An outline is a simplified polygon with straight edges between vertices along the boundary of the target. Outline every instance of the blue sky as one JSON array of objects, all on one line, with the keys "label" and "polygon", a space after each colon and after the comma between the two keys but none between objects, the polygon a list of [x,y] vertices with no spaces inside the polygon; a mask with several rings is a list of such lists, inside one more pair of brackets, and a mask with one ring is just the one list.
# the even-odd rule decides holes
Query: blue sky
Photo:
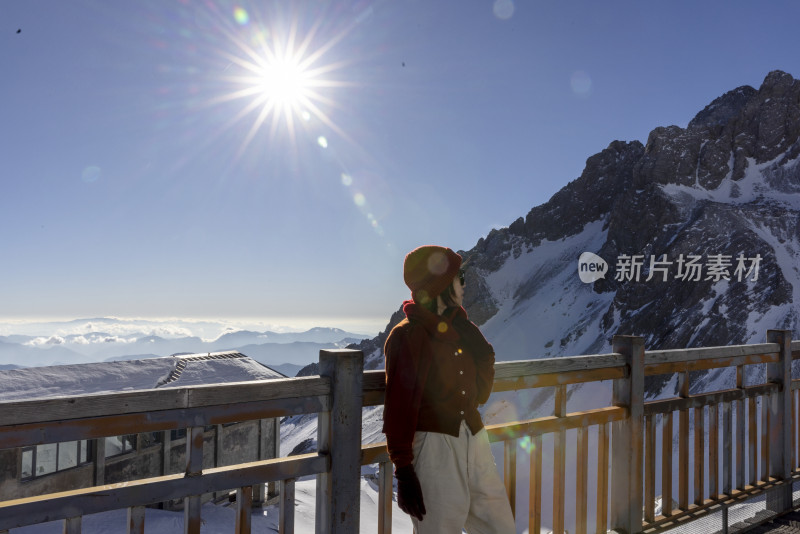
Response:
[{"label": "blue sky", "polygon": [[[796,30],[800,4],[791,1],[541,2],[530,0],[274,1],[87,1],[4,0],[0,5],[0,178],[0,317],[8,319],[108,317],[262,318],[289,325],[301,322],[378,332],[409,292],[402,283],[403,254],[421,244],[436,243],[467,251],[493,228],[506,226],[580,175],[586,159],[617,139],[645,141],[653,127],[683,125],[715,97],[741,85],[759,86],[768,72],[777,68],[800,77]],[[290,50],[300,59],[300,80],[280,91],[261,81]]]}]

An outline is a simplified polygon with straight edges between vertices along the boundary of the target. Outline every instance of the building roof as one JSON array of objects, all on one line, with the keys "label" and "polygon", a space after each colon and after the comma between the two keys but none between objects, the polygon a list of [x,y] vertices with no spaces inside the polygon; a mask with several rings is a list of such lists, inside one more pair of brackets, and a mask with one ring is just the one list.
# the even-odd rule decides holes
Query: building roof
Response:
[{"label": "building roof", "polygon": [[24,368],[0,371],[0,401],[4,401],[148,389],[249,381],[284,378],[284,375],[240,353],[234,352],[219,352],[134,360]]}]

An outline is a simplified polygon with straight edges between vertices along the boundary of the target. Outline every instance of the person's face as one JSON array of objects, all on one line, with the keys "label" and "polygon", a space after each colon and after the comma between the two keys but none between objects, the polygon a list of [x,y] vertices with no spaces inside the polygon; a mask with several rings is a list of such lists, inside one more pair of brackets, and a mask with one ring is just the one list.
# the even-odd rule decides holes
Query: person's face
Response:
[{"label": "person's face", "polygon": [[456,276],[453,281],[453,299],[455,304],[459,306],[463,306],[464,286],[462,284],[459,276]]}]

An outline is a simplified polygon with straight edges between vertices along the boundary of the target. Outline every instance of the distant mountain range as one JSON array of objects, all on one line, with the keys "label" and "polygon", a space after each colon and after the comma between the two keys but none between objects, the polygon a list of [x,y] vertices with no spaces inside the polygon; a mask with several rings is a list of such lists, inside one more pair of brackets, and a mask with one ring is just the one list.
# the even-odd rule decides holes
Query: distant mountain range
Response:
[{"label": "distant mountain range", "polygon": [[233,350],[244,354],[289,376],[294,376],[298,370],[310,362],[317,361],[319,350],[341,348],[361,341],[365,336],[334,328],[317,327],[301,332],[262,332],[241,330],[228,332],[209,342],[193,335],[164,337],[150,333],[131,331],[129,324],[124,332],[114,333],[114,319],[75,320],[72,323],[108,326],[108,331],[97,331],[43,336],[16,334],[0,337],[0,368],[7,368],[122,360],[141,359],[183,353],[197,353]]}]

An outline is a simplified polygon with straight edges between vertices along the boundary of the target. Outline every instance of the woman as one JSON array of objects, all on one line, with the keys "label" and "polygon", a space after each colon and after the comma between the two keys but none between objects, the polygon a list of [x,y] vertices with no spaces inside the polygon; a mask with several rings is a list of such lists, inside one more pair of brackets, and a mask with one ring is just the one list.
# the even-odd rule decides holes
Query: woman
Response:
[{"label": "woman", "polygon": [[511,534],[515,532],[514,522],[507,496],[492,456],[486,431],[477,408],[488,400],[494,379],[494,351],[475,325],[469,321],[462,305],[464,282],[460,256],[447,247],[422,246],[409,253],[404,261],[404,279],[413,297],[402,306],[407,317],[390,332],[384,347],[386,359],[386,388],[383,429],[398,483],[397,505],[411,516],[417,534],[456,534],[465,529],[471,534]]}]

